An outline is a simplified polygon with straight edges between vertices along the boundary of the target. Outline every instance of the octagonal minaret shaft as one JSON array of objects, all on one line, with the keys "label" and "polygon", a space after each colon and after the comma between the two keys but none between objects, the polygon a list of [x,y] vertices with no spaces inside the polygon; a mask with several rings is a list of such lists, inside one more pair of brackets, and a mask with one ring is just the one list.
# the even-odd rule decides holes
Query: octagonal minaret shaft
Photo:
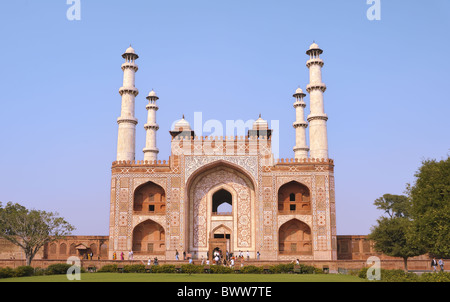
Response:
[{"label": "octagonal minaret shaft", "polygon": [[138,122],[134,115],[135,111],[135,98],[138,94],[138,90],[135,86],[135,74],[139,68],[135,63],[135,61],[138,57],[131,45],[122,56],[125,60],[121,67],[124,73],[123,78],[123,85],[119,90],[120,95],[122,96],[121,115],[117,120],[119,127],[118,133],[117,154],[117,161],[131,161],[135,160],[135,141],[136,125]]},{"label": "octagonal minaret shaft", "polygon": [[156,134],[159,126],[156,122],[156,111],[159,109],[155,102],[159,99],[153,89],[146,98],[149,102],[146,107],[148,114],[147,122],[144,126],[146,133],[146,144],[143,150],[144,154],[144,161],[156,161],[159,151],[156,145]]},{"label": "octagonal minaret shaft", "polygon": [[326,85],[322,81],[322,73],[321,68],[323,67],[324,63],[320,56],[323,52],[315,42],[310,47],[306,54],[310,56],[310,58],[306,64],[310,72],[310,82],[307,86],[306,90],[310,95],[310,113],[307,118],[309,123],[310,145],[310,158],[321,158],[328,159],[328,154],[327,127],[326,124],[328,118],[324,111],[324,101],[323,94],[326,89]]},{"label": "octagonal minaret shaft", "polygon": [[294,148],[293,148],[296,159],[308,158],[308,153],[309,149],[306,142],[306,128],[308,127],[308,123],[305,121],[304,112],[304,108],[306,107],[306,103],[302,99],[307,95],[303,93],[302,89],[298,88],[293,96],[296,100],[294,104],[294,107],[296,111],[296,121],[292,124],[295,129],[296,140],[296,144]]}]

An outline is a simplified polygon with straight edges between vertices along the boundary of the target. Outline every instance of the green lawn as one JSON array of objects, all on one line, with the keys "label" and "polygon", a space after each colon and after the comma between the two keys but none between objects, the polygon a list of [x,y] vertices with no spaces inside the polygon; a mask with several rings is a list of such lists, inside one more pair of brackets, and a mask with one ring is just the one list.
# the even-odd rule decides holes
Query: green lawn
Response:
[{"label": "green lawn", "polygon": [[36,276],[32,277],[10,278],[0,279],[0,282],[362,282],[363,280],[355,276],[331,274],[194,274],[190,275],[186,274],[166,274],[160,273],[156,274],[142,273],[83,273],[80,280],[69,281],[65,275]]}]

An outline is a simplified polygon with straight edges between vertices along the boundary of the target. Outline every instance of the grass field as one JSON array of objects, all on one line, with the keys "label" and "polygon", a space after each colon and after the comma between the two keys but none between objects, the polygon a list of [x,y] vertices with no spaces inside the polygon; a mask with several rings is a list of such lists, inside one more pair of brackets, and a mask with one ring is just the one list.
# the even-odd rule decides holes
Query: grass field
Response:
[{"label": "grass field", "polygon": [[11,278],[0,279],[0,282],[362,282],[363,280],[355,276],[331,274],[194,274],[190,275],[186,274],[165,274],[161,273],[155,274],[141,273],[83,273],[80,280],[69,281],[65,275],[35,276],[31,277]]}]

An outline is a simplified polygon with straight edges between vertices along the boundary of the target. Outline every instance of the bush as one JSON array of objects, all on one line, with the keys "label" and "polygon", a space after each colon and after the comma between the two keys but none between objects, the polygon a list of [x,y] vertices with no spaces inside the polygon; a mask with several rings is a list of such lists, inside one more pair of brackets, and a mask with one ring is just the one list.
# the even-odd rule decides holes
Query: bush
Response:
[{"label": "bush", "polygon": [[116,272],[118,271],[118,267],[117,264],[108,264],[110,265],[105,265],[98,270],[97,272]]},{"label": "bush", "polygon": [[[404,270],[399,269],[395,270],[381,269],[380,274],[381,272],[381,280],[379,281],[390,282],[408,282],[419,281],[419,276],[414,273],[405,272]],[[362,268],[358,273],[358,277],[363,279],[367,279],[367,274],[368,268]]]},{"label": "bush", "polygon": [[203,266],[199,265],[187,264],[181,266],[181,272],[183,273],[192,274],[199,273],[203,273]]},{"label": "bush", "polygon": [[34,268],[30,266],[18,266],[14,271],[14,277],[18,277],[33,276],[34,274]]},{"label": "bush", "polygon": [[424,282],[450,282],[450,273],[448,272],[440,272],[436,273],[425,273],[420,276],[419,281]]},{"label": "bush", "polygon": [[152,265],[151,268],[151,272],[154,273],[174,273],[176,272],[176,268],[175,265],[165,264],[163,265]]},{"label": "bush", "polygon": [[48,266],[45,272],[46,275],[65,274],[67,273],[68,269],[72,266],[71,264],[61,263],[56,263],[58,264],[53,264]]},{"label": "bush", "polygon": [[245,266],[239,270],[241,271],[239,272],[246,274],[259,274],[263,273],[263,267],[259,267],[252,265],[248,265],[250,266]]},{"label": "bush", "polygon": [[319,274],[323,273],[323,270],[319,268],[317,268],[313,266],[311,266],[300,264],[300,273],[303,274]]},{"label": "bush", "polygon": [[294,264],[292,263],[288,263],[290,264],[280,264],[269,267],[269,271],[272,273],[276,274],[283,273],[290,273],[294,271]]},{"label": "bush", "polygon": [[145,273],[145,265],[141,264],[136,264],[132,265],[125,265],[123,269],[123,272],[126,273]]},{"label": "bush", "polygon": [[39,268],[41,267],[36,267],[34,270],[34,276],[43,276],[45,273],[45,269]]},{"label": "bush", "polygon": [[9,278],[14,276],[14,271],[13,269],[9,267],[4,267],[6,268],[0,268],[0,278]]},{"label": "bush", "polygon": [[215,265],[211,265],[210,268],[211,273],[216,274],[224,274],[233,273],[234,271],[233,269],[227,266]]}]

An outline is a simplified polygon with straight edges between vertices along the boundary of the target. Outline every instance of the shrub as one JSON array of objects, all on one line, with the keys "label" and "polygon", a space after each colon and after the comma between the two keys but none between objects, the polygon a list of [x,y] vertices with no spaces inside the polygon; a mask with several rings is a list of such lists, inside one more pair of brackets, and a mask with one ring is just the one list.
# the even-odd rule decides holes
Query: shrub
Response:
[{"label": "shrub", "polygon": [[9,278],[14,276],[14,271],[13,269],[9,267],[4,267],[6,268],[0,268],[0,278]]},{"label": "shrub", "polygon": [[181,266],[181,272],[184,273],[193,274],[198,273],[202,273],[203,271],[203,266],[199,265],[187,264]]},{"label": "shrub", "polygon": [[381,281],[390,282],[405,282],[418,281],[418,275],[414,273],[405,272],[404,270],[399,270],[401,269],[395,270],[383,270],[382,268],[381,273]]},{"label": "shrub", "polygon": [[216,274],[224,274],[233,273],[234,271],[235,270],[227,266],[215,265],[211,265],[210,268],[211,273]]},{"label": "shrub", "polygon": [[420,276],[419,281],[424,282],[450,282],[450,273],[448,272],[440,272],[436,273],[425,273]]},{"label": "shrub", "polygon": [[118,271],[118,267],[117,264],[108,264],[110,265],[105,265],[98,270],[97,272],[116,272]]},{"label": "shrub", "polygon": [[[381,269],[380,271],[381,275],[381,280],[379,281],[390,282],[409,282],[418,281],[419,277],[414,273],[405,272],[405,271],[400,269],[394,270],[385,269]],[[367,274],[368,268],[362,268],[358,273],[358,277],[363,279],[367,279]]]},{"label": "shrub", "polygon": [[319,268],[317,268],[313,266],[303,265],[305,264],[300,264],[300,273],[303,274],[318,274],[323,273],[323,270]]},{"label": "shrub", "polygon": [[58,264],[53,264],[48,266],[45,272],[45,274],[49,275],[62,274],[66,274],[68,270],[72,265],[71,264],[61,263],[56,263]]},{"label": "shrub", "polygon": [[145,273],[145,265],[143,264],[136,264],[132,265],[125,265],[123,269],[123,272],[126,273]]},{"label": "shrub", "polygon": [[274,265],[268,268],[271,273],[279,274],[277,273],[288,273],[293,272],[294,268],[294,264],[292,263],[288,263],[290,264],[282,264]]},{"label": "shrub", "polygon": [[175,265],[165,264],[163,265],[152,265],[151,268],[151,272],[154,273],[174,273],[176,272],[176,268]]},{"label": "shrub", "polygon": [[263,273],[263,267],[259,267],[252,265],[248,265],[250,266],[244,266],[240,271],[241,273],[250,274],[259,274]]},{"label": "shrub", "polygon": [[41,267],[38,267],[34,268],[34,276],[41,276],[45,274],[45,269],[39,268]]},{"label": "shrub", "polygon": [[14,277],[18,277],[33,276],[34,274],[34,268],[30,266],[18,266],[14,271]]}]

